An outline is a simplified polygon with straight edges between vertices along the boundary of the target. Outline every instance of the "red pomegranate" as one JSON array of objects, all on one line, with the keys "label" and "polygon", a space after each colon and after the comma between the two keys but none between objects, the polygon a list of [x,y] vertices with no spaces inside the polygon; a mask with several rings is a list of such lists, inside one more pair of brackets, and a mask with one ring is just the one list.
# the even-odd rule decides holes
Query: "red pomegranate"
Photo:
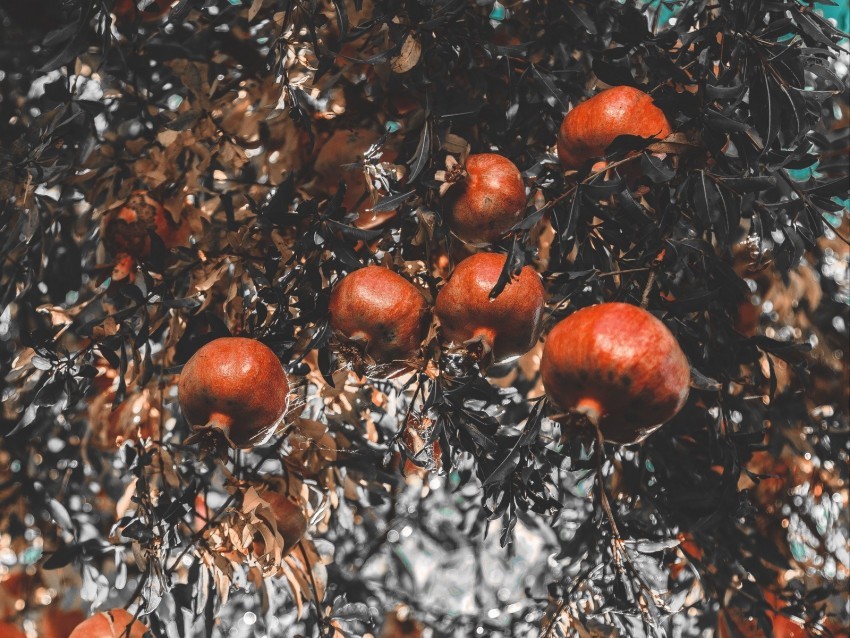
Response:
[{"label": "red pomegranate", "polygon": [[[768,638],[756,619],[752,617],[746,617],[739,609],[725,609],[718,614],[717,634],[718,638]],[[765,600],[770,606],[766,613],[771,622],[773,638],[814,638],[814,634],[806,630],[804,626],[779,612],[779,610],[787,605],[772,592],[765,591]],[[841,634],[832,631],[835,638],[840,638]]]},{"label": "red pomegranate", "polygon": [[86,619],[80,610],[70,610],[66,611],[58,608],[50,607],[46,609],[41,621],[39,631],[39,638],[69,638],[73,629]]},{"label": "red pomegranate", "polygon": [[187,223],[176,224],[163,206],[146,191],[138,190],[133,192],[124,204],[109,211],[105,216],[104,241],[107,248],[113,255],[127,254],[136,259],[143,259],[149,256],[151,248],[150,232],[154,231],[168,248],[185,245],[188,240],[189,232]]},{"label": "red pomegranate", "polygon": [[[274,516],[277,529],[284,541],[283,555],[287,555],[304,536],[308,527],[308,522],[300,506],[284,495],[273,491],[262,492],[261,497],[269,503]],[[264,553],[263,542],[261,536],[256,550],[260,554]]]},{"label": "red pomegranate", "polygon": [[418,350],[425,335],[429,319],[428,307],[425,299],[417,287],[390,269],[380,266],[368,266],[346,275],[335,285],[331,294],[329,309],[331,327],[348,339],[361,342],[364,352],[379,364],[399,363],[411,358]]},{"label": "red pomegranate", "polygon": [[[381,137],[379,133],[370,129],[337,129],[319,149],[314,164],[314,170],[317,176],[316,186],[321,193],[328,194],[335,192],[341,180],[346,184],[346,192],[342,203],[347,211],[359,213],[353,225],[366,229],[376,228],[397,215],[395,210],[374,213],[368,210],[374,203],[362,165],[358,165],[372,144],[376,143]],[[394,162],[398,153],[391,147],[385,147],[382,151],[381,162]]]},{"label": "red pomegranate", "polygon": [[118,608],[105,612],[101,612],[84,621],[74,629],[68,638],[142,638],[150,635],[148,627],[139,621],[134,619],[133,615],[123,609]]},{"label": "red pomegranate", "polygon": [[544,300],[544,291],[539,275],[529,266],[523,267],[518,278],[511,280],[497,297],[491,301],[489,294],[497,282],[507,259],[506,255],[493,253],[478,253],[463,260],[455,268],[447,284],[440,289],[436,299],[435,312],[440,321],[442,334],[445,340],[454,343],[464,343],[479,336],[488,345],[497,361],[510,357],[524,354],[535,344],[539,336]]},{"label": "red pomegranate", "polygon": [[453,233],[464,241],[475,243],[489,243],[495,241],[523,218],[526,200],[525,188],[521,173],[511,161],[498,154],[485,153],[469,156],[464,164],[454,164],[446,173],[446,181],[450,186],[444,196],[444,210],[448,224]]},{"label": "red pomegranate", "polygon": [[26,634],[18,627],[10,623],[0,621],[0,635],[4,638],[27,638]]},{"label": "red pomegranate", "polygon": [[117,0],[113,8],[113,12],[122,24],[132,24],[138,19],[144,22],[153,22],[158,20],[170,11],[173,0],[153,0],[140,11],[136,0]]},{"label": "red pomegranate", "polygon": [[651,96],[638,89],[627,86],[619,86],[604,90],[569,111],[562,122],[558,135],[557,146],[558,156],[565,169],[579,169],[589,160],[603,156],[607,147],[620,135],[630,135],[644,137],[666,138],[671,132],[671,128],[663,112],[654,104]]},{"label": "red pomegranate", "polygon": [[272,350],[257,340],[238,337],[222,337],[214,340],[201,347],[183,367],[178,386],[179,403],[186,419],[197,432],[214,428],[226,435],[233,444],[239,447],[249,447],[262,443],[270,437],[283,419],[288,405],[289,385],[282,365]]},{"label": "red pomegranate", "polygon": [[543,384],[550,399],[561,408],[584,413],[597,424],[606,440],[618,443],[638,442],[680,411],[688,397],[690,376],[688,361],[675,338],[663,323],[645,310],[626,303],[604,303],[582,309],[558,323],[552,330],[545,341],[540,368]]}]

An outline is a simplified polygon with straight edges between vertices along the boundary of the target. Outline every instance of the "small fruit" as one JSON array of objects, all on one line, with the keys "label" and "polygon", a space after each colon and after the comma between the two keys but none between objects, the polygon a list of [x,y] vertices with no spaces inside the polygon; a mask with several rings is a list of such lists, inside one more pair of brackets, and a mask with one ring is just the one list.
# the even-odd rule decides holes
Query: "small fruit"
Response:
[{"label": "small fruit", "polygon": [[148,627],[139,621],[134,619],[133,615],[123,609],[118,608],[105,612],[100,612],[78,625],[68,638],[141,638],[150,635]]},{"label": "small fruit", "polygon": [[285,496],[277,492],[267,491],[260,496],[270,504],[278,532],[284,540],[283,555],[287,555],[304,536],[307,530],[308,524],[301,507]]},{"label": "small fruit", "polygon": [[163,206],[146,191],[138,190],[133,192],[124,204],[109,211],[105,216],[104,239],[107,248],[113,255],[126,254],[136,259],[144,259],[150,255],[151,247],[150,232],[155,232],[167,248],[186,244],[188,237],[188,227],[186,223],[176,224]]},{"label": "small fruit", "polygon": [[360,341],[364,352],[378,364],[387,364],[411,358],[418,350],[424,337],[429,318],[427,303],[419,289],[407,280],[388,268],[380,266],[368,266],[346,275],[333,288],[329,306],[331,327],[349,340]]},{"label": "small fruit", "polygon": [[490,299],[489,294],[497,282],[507,259],[506,255],[493,253],[479,253],[465,259],[458,264],[447,283],[440,289],[436,300],[435,313],[440,320],[443,337],[449,342],[464,343],[478,337],[486,343],[497,361],[510,357],[522,355],[534,346],[539,336],[544,300],[544,290],[539,276],[530,266],[523,267],[518,278],[512,279],[495,299]]},{"label": "small fruit", "polygon": [[582,309],[558,323],[549,334],[545,342],[541,362],[541,372],[543,384],[550,399],[561,408],[584,413],[597,424],[606,440],[619,443],[629,443],[641,440],[681,410],[689,393],[690,369],[686,358],[674,336],[662,322],[641,308],[626,303],[604,303]]},{"label": "small fruit", "polygon": [[284,417],[288,405],[289,385],[282,365],[272,350],[257,340],[238,337],[223,337],[214,340],[201,347],[184,366],[178,386],[179,403],[186,419],[197,432],[216,428],[227,436],[232,443],[239,447],[249,447],[262,443],[270,437]]},{"label": "small fruit", "polygon": [[446,172],[445,180],[449,187],[445,193],[444,206],[448,224],[453,233],[465,241],[475,243],[491,243],[521,220],[524,214],[526,199],[525,188],[520,170],[509,160],[497,154],[486,153],[469,156],[464,164],[452,164]]},{"label": "small fruit", "polygon": [[603,156],[607,147],[620,135],[630,135],[642,137],[666,138],[671,132],[671,128],[663,112],[654,104],[651,96],[638,89],[627,86],[619,86],[604,90],[572,109],[565,117],[560,128],[557,141],[558,156],[565,169],[579,169],[589,160]]},{"label": "small fruit", "polygon": [[[375,228],[397,215],[395,210],[372,213],[369,209],[374,203],[363,167],[359,165],[369,148],[380,139],[381,135],[373,130],[359,128],[350,130],[344,129],[337,129],[319,149],[314,164],[314,170],[317,176],[317,187],[322,193],[329,194],[337,191],[340,179],[346,184],[346,191],[342,203],[348,212],[357,212],[358,216],[353,223],[357,227],[367,229]],[[387,147],[382,149],[381,162],[393,162],[397,155],[394,149]]]}]

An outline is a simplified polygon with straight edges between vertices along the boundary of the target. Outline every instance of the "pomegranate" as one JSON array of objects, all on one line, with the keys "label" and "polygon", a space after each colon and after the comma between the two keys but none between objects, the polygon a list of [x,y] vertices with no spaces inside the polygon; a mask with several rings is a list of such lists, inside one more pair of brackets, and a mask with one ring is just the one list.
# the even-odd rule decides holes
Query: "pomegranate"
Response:
[{"label": "pomegranate", "polygon": [[133,192],[124,204],[109,211],[105,216],[104,241],[108,250],[115,255],[127,254],[136,259],[143,259],[149,256],[151,249],[150,231],[156,232],[167,248],[185,245],[188,240],[189,229],[186,223],[176,224],[163,206],[146,191],[138,190]]},{"label": "pomegranate", "polygon": [[493,301],[489,297],[490,292],[496,284],[507,259],[506,255],[493,253],[478,253],[463,260],[456,267],[447,284],[440,289],[436,300],[435,313],[440,320],[442,335],[448,342],[463,343],[479,337],[492,352],[497,361],[510,357],[522,355],[534,345],[539,337],[544,301],[544,290],[539,276],[530,266],[523,267],[518,278],[509,282],[501,293]]},{"label": "pomegranate", "polygon": [[521,173],[510,160],[497,154],[485,153],[469,156],[464,164],[452,164],[446,172],[445,179],[449,187],[444,196],[444,209],[449,227],[456,236],[465,241],[473,243],[492,243],[523,218],[526,200],[525,188]]},{"label": "pomegranate", "polygon": [[180,376],[178,387],[179,402],[185,417],[195,430],[201,432],[216,428],[238,447],[249,447],[263,442],[269,438],[283,419],[288,405],[289,384],[282,365],[272,350],[256,340],[238,337],[223,337],[214,340],[201,347],[187,362]]},{"label": "pomegranate", "polygon": [[[278,532],[284,540],[283,555],[287,555],[304,536],[308,527],[308,523],[300,506],[295,503],[284,495],[273,491],[266,491],[260,495],[270,506],[275,519],[274,521]],[[261,554],[265,552],[261,536],[255,540],[257,553]]]},{"label": "pomegranate", "polygon": [[78,625],[86,619],[80,610],[71,610],[67,611],[60,609],[51,607],[46,609],[41,621],[39,631],[39,638],[69,638],[72,630]]},{"label": "pomegranate", "polygon": [[[743,612],[737,609],[724,609],[718,616],[717,634],[718,638],[768,638],[756,619],[752,617],[746,617]],[[807,631],[804,626],[779,612],[779,610],[787,605],[772,592],[765,591],[765,600],[770,607],[766,613],[771,622],[773,638],[809,638],[815,635]],[[836,638],[840,638],[840,634],[833,633]]]},{"label": "pomegranate", "polygon": [[68,638],[141,638],[150,635],[148,627],[139,621],[134,619],[133,615],[123,609],[117,608],[106,612],[101,612],[91,617],[80,624],[74,629]]},{"label": "pomegranate", "polygon": [[153,0],[146,5],[143,10],[138,10],[137,0],[117,0],[113,8],[113,11],[119,21],[123,24],[132,24],[138,19],[144,22],[153,22],[158,20],[170,11],[173,0]]},{"label": "pomegranate", "polygon": [[4,638],[27,638],[26,634],[18,627],[10,623],[0,621],[0,635]]},{"label": "pomegranate", "polygon": [[442,451],[439,442],[435,441],[430,443],[430,449],[425,449],[433,433],[433,421],[429,418],[412,414],[408,417],[406,426],[402,436],[402,440],[410,455],[415,456],[420,464],[415,463],[408,459],[404,462],[403,475],[423,474],[430,470],[439,470],[441,466]]},{"label": "pomegranate", "polygon": [[540,369],[543,383],[549,398],[561,408],[586,414],[598,427],[606,440],[618,443],[638,442],[681,410],[688,396],[690,376],[688,361],[675,338],[663,323],[645,310],[626,303],[604,303],[582,309],[558,323],[549,334],[544,345]]},{"label": "pomegranate", "polygon": [[[317,175],[316,186],[320,192],[327,194],[335,192],[341,179],[346,184],[346,191],[342,203],[348,212],[357,212],[358,216],[353,223],[357,227],[367,229],[376,228],[397,215],[395,210],[373,213],[368,210],[374,203],[371,190],[362,166],[358,165],[372,144],[376,143],[381,136],[378,132],[368,129],[359,128],[351,130],[337,129],[319,149],[314,164],[314,170]],[[395,149],[386,146],[382,151],[381,161],[392,162],[398,157]]]},{"label": "pomegranate", "polygon": [[427,303],[419,289],[407,280],[388,268],[380,266],[368,266],[346,275],[335,286],[331,294],[329,310],[331,327],[349,340],[359,341],[364,352],[378,363],[387,364],[408,359],[416,353],[424,337],[429,320]]},{"label": "pomegranate", "polygon": [[607,147],[620,135],[665,138],[673,132],[663,112],[654,104],[651,96],[638,89],[627,86],[619,86],[604,90],[569,111],[562,122],[557,139],[557,153],[565,169],[579,169],[589,160],[603,156]]}]

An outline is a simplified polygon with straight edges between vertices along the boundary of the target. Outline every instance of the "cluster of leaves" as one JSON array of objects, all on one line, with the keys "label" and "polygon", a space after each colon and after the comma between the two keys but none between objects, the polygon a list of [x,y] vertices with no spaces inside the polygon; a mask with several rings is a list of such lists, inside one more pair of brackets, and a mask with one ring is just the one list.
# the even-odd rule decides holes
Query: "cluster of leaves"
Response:
[{"label": "cluster of leaves", "polygon": [[[738,610],[769,626],[765,588],[781,593],[789,613],[820,632],[835,606],[823,603],[848,580],[835,519],[814,520],[813,499],[833,514],[848,479],[847,349],[847,87],[834,62],[846,54],[846,38],[806,3],[733,0],[664,2],[676,8],[676,24],[660,25],[654,8],[613,1],[500,4],[456,0],[177,2],[166,16],[152,20],[156,2],[125,13],[103,0],[33,0],[39,12],[0,7],[0,329],[3,411],[0,417],[0,539],[20,557],[33,547],[47,556],[21,559],[31,571],[67,570],[84,600],[100,604],[117,589],[121,604],[141,604],[155,633],[213,631],[225,600],[230,618],[261,607],[270,634],[363,632],[402,602],[440,634],[524,635],[542,629],[550,635],[660,635],[673,624],[686,636],[715,626],[718,611]],[[673,330],[693,367],[694,388],[686,410],[636,449],[599,450],[581,428],[556,425],[539,387],[539,347],[517,364],[486,370],[441,352],[429,337],[426,365],[409,379],[375,380],[348,371],[326,320],[331,282],[366,263],[391,264],[433,297],[446,273],[439,260],[462,254],[442,220],[436,172],[467,145],[507,156],[522,170],[531,194],[527,216],[495,249],[510,255],[496,294],[516,269],[530,263],[545,277],[548,327],[577,308],[612,299],[645,305]],[[175,404],[175,373],[201,344],[224,334],[252,335],[270,345],[287,365],[297,397],[288,428],[267,447],[217,460],[182,444],[189,432]],[[510,545],[518,526],[541,536],[552,553],[540,582],[494,617],[481,605],[455,616],[416,593],[417,569],[391,564],[397,526],[415,527],[444,547],[477,542],[500,520],[499,544]],[[566,110],[608,85],[632,85],[651,93],[677,132],[663,141],[620,136],[608,150],[608,169],[563,173],[551,149]],[[125,273],[101,244],[104,215],[139,188],[152,192],[193,234],[190,244],[168,247],[153,233],[151,252]],[[314,537],[283,563],[249,557],[252,532],[274,539],[244,497],[246,486],[281,478],[311,516]],[[339,188],[327,189],[313,159],[336,130],[382,131],[356,170],[372,175],[372,211],[397,213],[377,230],[358,227],[349,166],[340,166]],[[412,487],[393,466],[424,461],[398,443],[410,412],[431,418],[445,478]],[[455,538],[434,521],[448,503],[460,513],[466,538]],[[759,327],[742,327],[741,311],[757,297]],[[245,598],[230,598],[231,588],[251,582]],[[393,566],[368,571],[381,555]]]}]

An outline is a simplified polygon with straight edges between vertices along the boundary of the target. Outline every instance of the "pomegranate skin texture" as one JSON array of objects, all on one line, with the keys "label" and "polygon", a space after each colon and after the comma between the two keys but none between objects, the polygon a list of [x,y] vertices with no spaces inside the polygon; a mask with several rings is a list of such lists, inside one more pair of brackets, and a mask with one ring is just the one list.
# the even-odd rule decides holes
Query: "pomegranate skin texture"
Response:
[{"label": "pomegranate skin texture", "polygon": [[205,344],[192,356],[183,368],[178,385],[178,396],[183,415],[196,431],[212,427],[220,429],[237,447],[249,447],[262,443],[272,435],[286,413],[288,404],[289,386],[284,369],[272,350],[260,342],[252,339],[237,337],[222,337]]},{"label": "pomegranate skin texture", "polygon": [[417,352],[425,335],[429,318],[428,307],[425,299],[417,287],[404,278],[388,268],[380,266],[368,266],[346,275],[333,288],[329,306],[331,327],[349,339],[364,341],[365,352],[379,364],[386,364],[408,359]]},{"label": "pomegranate skin texture", "polygon": [[446,193],[444,209],[449,227],[456,236],[465,241],[473,243],[492,243],[523,218],[526,200],[525,188],[521,173],[511,161],[498,154],[486,153],[468,156],[464,167],[455,167],[460,176],[452,176],[452,170],[447,181],[454,181]]},{"label": "pomegranate skin texture", "polygon": [[680,411],[689,394],[690,372],[689,364],[676,339],[663,323],[648,312],[636,306],[623,303],[604,303],[582,309],[558,323],[550,332],[544,345],[541,362],[541,377],[548,397],[561,409],[584,413],[597,423],[604,438],[611,442],[625,444],[641,440]]},{"label": "pomegranate skin texture", "polygon": [[440,290],[436,298],[435,313],[440,320],[442,334],[445,341],[460,344],[479,337],[487,343],[496,361],[523,354],[532,348],[539,336],[544,302],[544,291],[540,278],[533,268],[527,266],[523,267],[518,278],[512,279],[495,299],[491,300],[488,296],[498,280],[507,258],[504,254],[488,253],[478,253],[463,260],[455,268],[449,280]]},{"label": "pomegranate skin texture", "polygon": [[562,122],[557,139],[558,156],[564,169],[579,169],[589,160],[603,156],[607,147],[619,136],[627,134],[646,138],[650,137],[665,138],[673,132],[663,112],[654,104],[651,96],[638,89],[627,86],[619,86],[604,90],[569,111]]},{"label": "pomegranate skin texture", "polygon": [[147,626],[135,619],[132,614],[123,609],[118,608],[105,612],[100,612],[78,625],[70,634],[69,638],[142,638],[151,635]]}]

